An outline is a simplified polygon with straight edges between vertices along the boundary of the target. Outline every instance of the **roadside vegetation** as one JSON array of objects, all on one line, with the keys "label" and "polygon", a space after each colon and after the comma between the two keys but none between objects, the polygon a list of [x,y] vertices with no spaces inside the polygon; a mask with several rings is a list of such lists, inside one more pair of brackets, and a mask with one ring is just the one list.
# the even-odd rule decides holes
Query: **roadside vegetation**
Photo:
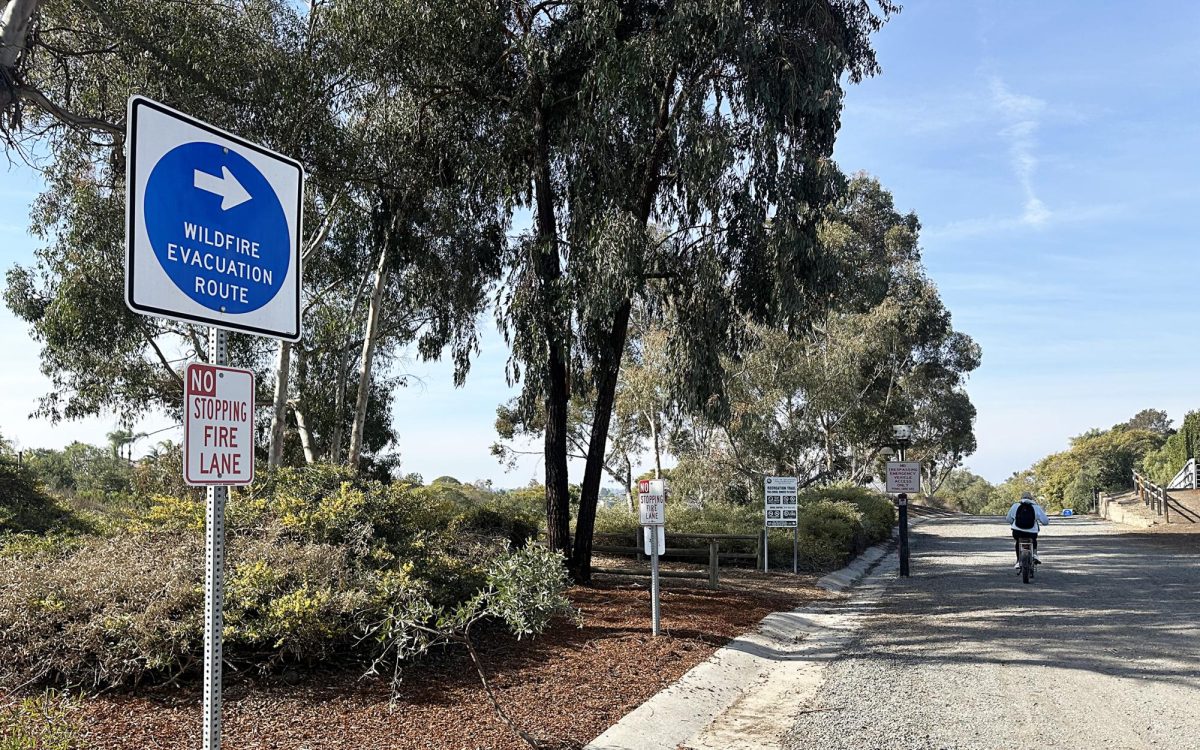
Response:
[{"label": "roadside vegetation", "polygon": [[965,469],[954,470],[937,493],[936,501],[967,513],[1004,514],[1024,491],[1031,491],[1051,514],[1070,509],[1077,513],[1087,512],[1091,507],[1094,491],[1113,493],[1127,491],[1133,487],[1133,471],[1141,471],[1157,482],[1166,483],[1193,457],[1200,437],[1200,412],[1189,412],[1179,430],[1174,430],[1165,411],[1146,408],[1127,421],[1106,429],[1093,429],[1071,439],[1068,450],[1046,456],[1027,469],[1015,473],[997,486]]}]

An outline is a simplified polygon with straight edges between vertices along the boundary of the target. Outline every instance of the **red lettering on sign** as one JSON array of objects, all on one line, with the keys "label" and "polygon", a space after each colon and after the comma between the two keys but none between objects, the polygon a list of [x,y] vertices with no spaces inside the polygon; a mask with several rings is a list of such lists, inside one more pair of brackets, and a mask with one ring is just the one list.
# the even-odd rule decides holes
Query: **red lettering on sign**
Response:
[{"label": "red lettering on sign", "polygon": [[187,369],[187,391],[189,396],[216,396],[216,368],[209,366],[197,364],[192,364]]}]

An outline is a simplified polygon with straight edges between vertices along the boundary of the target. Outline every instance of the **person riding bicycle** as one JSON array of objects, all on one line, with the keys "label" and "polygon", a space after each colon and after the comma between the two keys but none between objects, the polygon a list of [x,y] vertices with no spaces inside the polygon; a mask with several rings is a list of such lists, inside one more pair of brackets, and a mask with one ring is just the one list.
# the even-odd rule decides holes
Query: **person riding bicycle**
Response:
[{"label": "person riding bicycle", "polygon": [[1039,527],[1050,522],[1044,509],[1034,501],[1032,493],[1028,491],[1024,491],[1019,502],[1013,504],[1006,517],[1012,531],[1017,559],[1014,569],[1020,569],[1021,539],[1032,539],[1033,558],[1037,564],[1041,562],[1037,552]]}]

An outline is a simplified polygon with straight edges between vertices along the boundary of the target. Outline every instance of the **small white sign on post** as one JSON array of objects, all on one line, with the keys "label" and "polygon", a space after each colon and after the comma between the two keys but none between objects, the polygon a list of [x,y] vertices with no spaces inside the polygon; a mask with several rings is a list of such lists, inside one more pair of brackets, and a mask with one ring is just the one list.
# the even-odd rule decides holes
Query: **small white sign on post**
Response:
[{"label": "small white sign on post", "polygon": [[918,494],[921,490],[921,462],[895,461],[888,461],[886,469],[886,492],[891,493],[899,493]]},{"label": "small white sign on post", "polygon": [[665,507],[666,497],[665,480],[639,480],[639,499],[640,523],[644,526],[660,526],[665,524]]},{"label": "small white sign on post", "polygon": [[666,548],[665,539],[665,526],[657,526],[655,527],[645,527],[643,531],[644,553],[649,556],[654,553],[655,545],[651,535],[657,535],[657,550],[664,553]]},{"label": "small white sign on post", "polygon": [[185,373],[184,456],[184,480],[190,486],[232,485],[247,485],[252,483],[254,474],[254,375],[251,371],[212,365],[193,363],[187,366]]}]

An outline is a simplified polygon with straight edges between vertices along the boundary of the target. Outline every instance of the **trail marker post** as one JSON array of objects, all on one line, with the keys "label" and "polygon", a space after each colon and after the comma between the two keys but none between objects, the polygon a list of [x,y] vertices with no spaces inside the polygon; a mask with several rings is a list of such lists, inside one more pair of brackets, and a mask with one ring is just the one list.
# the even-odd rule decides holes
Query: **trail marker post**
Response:
[{"label": "trail marker post", "polygon": [[251,371],[228,368],[228,330],[297,342],[301,336],[300,294],[302,279],[300,245],[304,172],[297,162],[142,96],[133,96],[128,103],[125,302],[136,313],[209,326],[207,362],[185,368],[185,483],[207,487],[202,749],[219,750],[221,743],[225,513],[229,487],[253,482],[254,375]]},{"label": "trail marker post", "polygon": [[639,480],[639,507],[640,521],[644,529],[651,561],[651,594],[652,634],[657,637],[661,632],[660,588],[659,575],[659,556],[665,549],[665,518],[666,484],[665,480]]}]

